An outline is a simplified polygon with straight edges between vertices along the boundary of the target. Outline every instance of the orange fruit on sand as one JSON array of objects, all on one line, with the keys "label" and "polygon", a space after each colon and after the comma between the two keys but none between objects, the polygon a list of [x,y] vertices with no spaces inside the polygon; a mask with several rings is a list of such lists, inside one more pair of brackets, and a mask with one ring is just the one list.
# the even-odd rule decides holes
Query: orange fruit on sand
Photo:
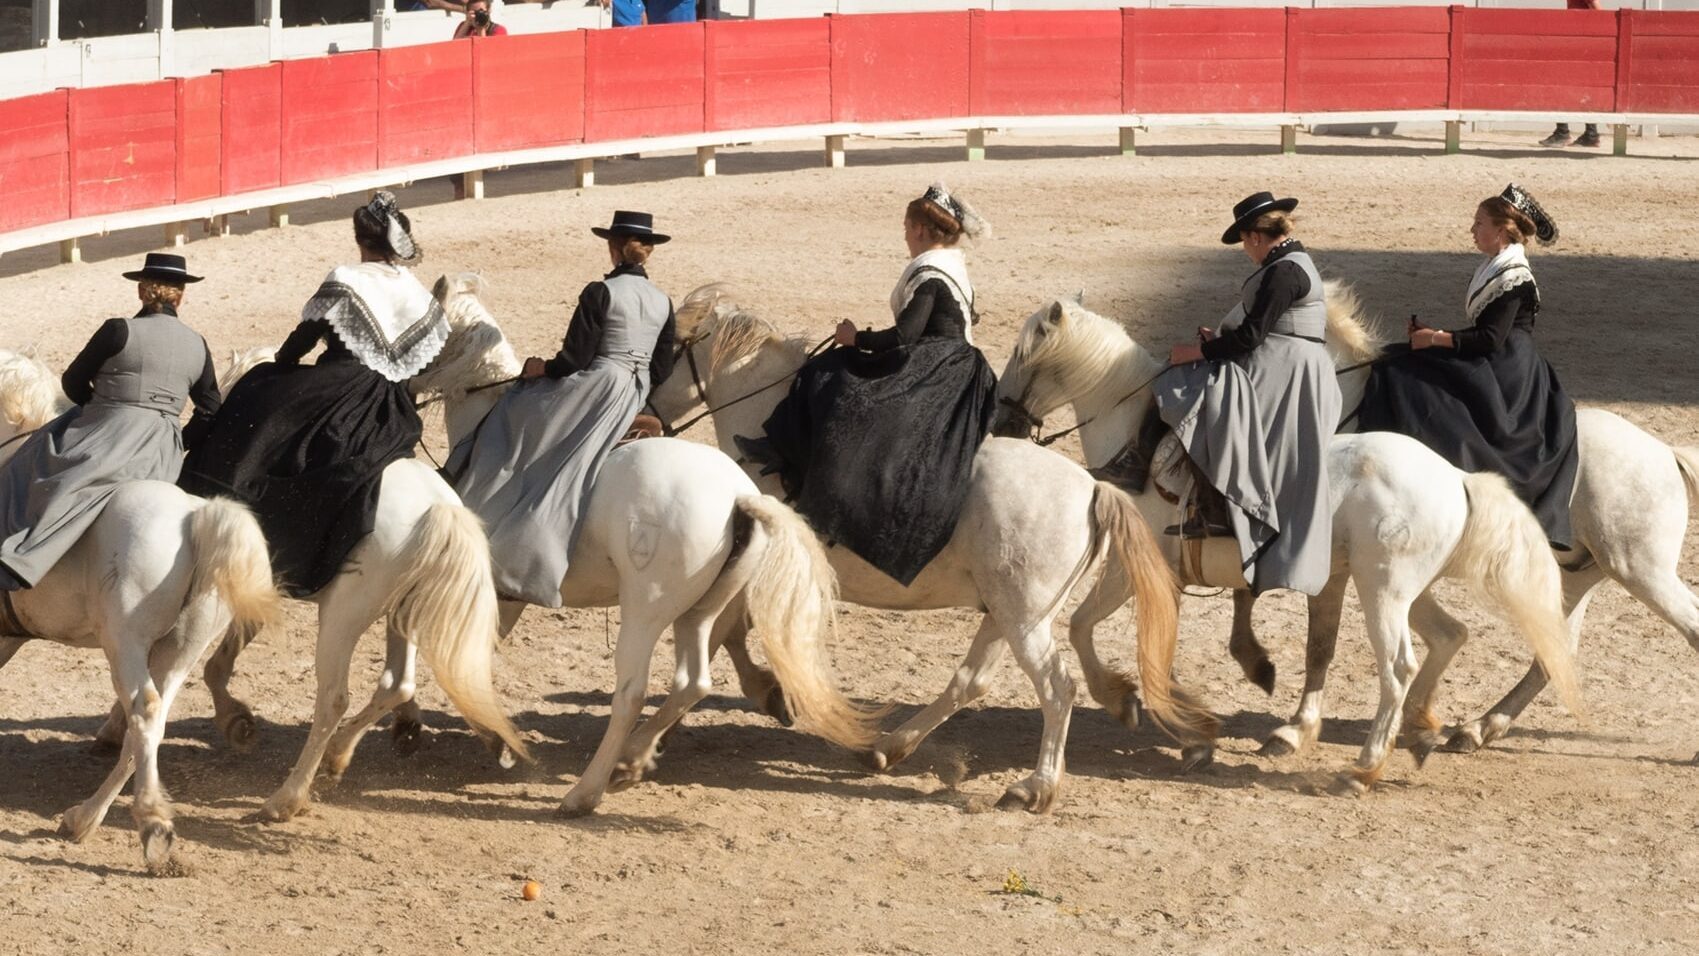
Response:
[{"label": "orange fruit on sand", "polygon": [[522,897],[525,901],[536,901],[540,896],[542,891],[542,887],[540,883],[534,880],[529,880],[524,883],[521,893]]}]

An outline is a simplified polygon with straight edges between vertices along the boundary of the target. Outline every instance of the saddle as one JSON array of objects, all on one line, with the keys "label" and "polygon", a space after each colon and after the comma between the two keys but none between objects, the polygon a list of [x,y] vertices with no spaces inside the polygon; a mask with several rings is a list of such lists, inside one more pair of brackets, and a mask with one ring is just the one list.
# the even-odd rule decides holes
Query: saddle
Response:
[{"label": "saddle", "polygon": [[1146,453],[1137,437],[1103,466],[1087,470],[1095,479],[1108,482],[1135,496],[1149,488],[1178,511],[1181,522],[1164,528],[1165,539],[1177,539],[1177,549],[1169,551],[1184,585],[1237,588],[1246,587],[1237,540],[1233,529],[1226,500],[1204,477],[1181,448],[1178,437],[1169,432],[1155,442],[1145,441],[1155,449]]},{"label": "saddle", "polygon": [[616,442],[615,447],[619,447],[641,439],[661,437],[664,433],[663,424],[658,417],[641,412],[637,414],[621,439]]}]

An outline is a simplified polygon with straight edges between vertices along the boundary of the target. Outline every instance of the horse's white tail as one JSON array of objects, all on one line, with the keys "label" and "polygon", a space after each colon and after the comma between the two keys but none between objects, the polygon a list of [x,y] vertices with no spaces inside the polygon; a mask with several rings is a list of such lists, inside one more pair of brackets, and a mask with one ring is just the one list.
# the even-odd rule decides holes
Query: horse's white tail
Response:
[{"label": "horse's white tail", "polygon": [[835,628],[836,577],[813,531],[798,514],[778,500],[764,495],[739,496],[735,507],[753,523],[746,553],[751,564],[745,595],[752,631],[759,635],[792,715],[803,728],[853,750],[866,750],[879,734],[878,722],[883,712],[854,703],[839,690],[827,656],[826,645]]},{"label": "horse's white tail", "polygon": [[194,567],[188,593],[191,600],[215,591],[232,613],[231,627],[252,635],[275,621],[279,612],[281,599],[273,580],[267,545],[260,526],[246,507],[229,499],[215,497],[205,501],[188,518],[187,534],[194,559]]},{"label": "horse's white tail", "polygon": [[1690,499],[1699,506],[1699,447],[1671,446],[1671,450],[1676,458],[1678,469],[1685,479]]},{"label": "horse's white tail", "polygon": [[1177,641],[1178,615],[1178,583],[1144,517],[1130,497],[1111,483],[1098,482],[1094,491],[1093,514],[1094,533],[1106,537],[1115,561],[1105,572],[1112,573],[1117,565],[1126,573],[1133,596],[1138,622],[1137,644],[1140,674],[1146,710],[1159,726],[1184,744],[1208,743],[1219,734],[1220,720],[1172,681],[1172,667]]},{"label": "horse's white tail", "polygon": [[1462,537],[1446,571],[1478,588],[1505,615],[1530,646],[1540,664],[1571,713],[1582,714],[1579,686],[1569,645],[1568,629],[1562,610],[1560,573],[1543,530],[1529,508],[1516,496],[1503,476],[1491,473],[1471,473],[1463,477],[1469,511]]},{"label": "horse's white tail", "polygon": [[499,631],[497,604],[487,540],[479,520],[467,509],[457,503],[439,502],[431,505],[411,534],[404,553],[407,567],[391,598],[390,624],[416,642],[439,684],[463,717],[475,727],[494,733],[518,756],[529,760],[528,750],[500,704],[493,684],[493,663]]}]

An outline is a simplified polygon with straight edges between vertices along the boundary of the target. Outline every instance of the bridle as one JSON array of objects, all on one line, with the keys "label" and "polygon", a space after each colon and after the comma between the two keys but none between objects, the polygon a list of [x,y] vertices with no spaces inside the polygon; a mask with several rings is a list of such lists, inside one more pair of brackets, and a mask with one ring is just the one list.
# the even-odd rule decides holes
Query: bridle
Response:
[{"label": "bridle", "polygon": [[[694,336],[680,342],[674,356],[674,366],[682,355],[690,372],[693,388],[704,409],[678,426],[671,425],[655,406],[652,393],[644,407],[661,422],[663,435],[667,437],[675,437],[682,434],[694,425],[718,412],[736,405],[781,385],[787,384],[796,377],[795,371],[739,397],[717,406],[711,404],[694,355],[694,347],[709,335],[711,331],[699,336]],[[832,338],[828,336],[807,353],[811,359],[831,343]]]},{"label": "bridle", "polygon": [[1036,433],[1042,428],[1043,420],[1031,412],[1025,405],[1028,394],[1025,389],[1018,398],[1003,397],[999,399],[999,404],[1010,410],[1016,424],[1027,433],[1030,440],[1041,447],[1046,447],[1094,422],[1098,418],[1111,412],[1150,387],[1164,374],[1175,366],[1170,364],[1165,366],[1154,375],[1124,395],[1106,409],[1091,417],[1077,423],[1071,427],[1047,436],[1041,436]]}]

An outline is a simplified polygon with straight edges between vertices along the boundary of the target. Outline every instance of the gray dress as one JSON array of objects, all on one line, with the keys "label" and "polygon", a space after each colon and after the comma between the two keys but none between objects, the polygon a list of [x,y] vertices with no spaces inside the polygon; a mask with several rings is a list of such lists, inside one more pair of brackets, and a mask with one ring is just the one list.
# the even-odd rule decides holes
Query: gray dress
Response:
[{"label": "gray dress", "polygon": [[80,403],[36,431],[0,469],[0,587],[9,590],[34,586],[92,525],[119,484],[136,480],[177,481],[185,441],[179,421],[186,399],[192,396],[197,409],[191,435],[199,433],[217,410],[219,401],[210,355],[203,339],[167,311],[108,321],[68,369],[62,383],[68,396]]},{"label": "gray dress", "polygon": [[465,504],[483,519],[490,540],[497,590],[504,596],[547,607],[561,606],[560,590],[580,528],[580,520],[600,467],[646,401],[651,385],[670,371],[674,322],[671,302],[638,267],[623,266],[601,282],[593,283],[582,292],[561,352],[546,365],[547,377],[517,384],[505,394],[477,430],[453,449],[446,468]]},{"label": "gray dress", "polygon": [[[1321,280],[1310,257],[1294,243],[1292,249],[1273,255],[1244,284],[1241,301],[1220,324],[1223,332],[1239,328],[1250,317],[1267,331],[1252,349],[1229,360],[1197,362],[1170,370],[1156,382],[1158,408],[1203,476],[1228,499],[1230,518],[1240,546],[1245,578],[1255,593],[1284,587],[1314,595],[1327,583],[1331,565],[1331,508],[1327,466],[1328,447],[1340,416],[1342,401],[1333,365],[1325,349],[1326,311]],[[1270,316],[1256,314],[1267,306],[1265,284],[1269,271],[1282,262],[1298,269],[1283,277],[1296,298]]]}]

